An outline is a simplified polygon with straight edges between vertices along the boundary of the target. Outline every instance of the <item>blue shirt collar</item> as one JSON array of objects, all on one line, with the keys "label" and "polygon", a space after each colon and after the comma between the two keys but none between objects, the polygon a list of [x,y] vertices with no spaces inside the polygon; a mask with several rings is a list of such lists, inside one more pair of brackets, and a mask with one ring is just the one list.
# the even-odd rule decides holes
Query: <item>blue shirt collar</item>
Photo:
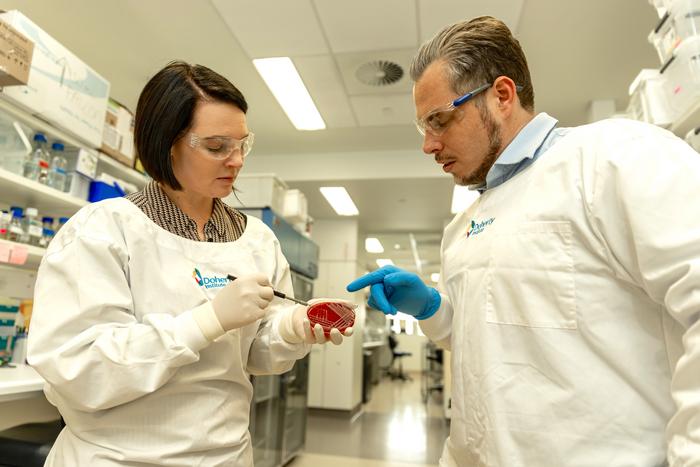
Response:
[{"label": "blue shirt collar", "polygon": [[529,122],[525,125],[501,154],[488,172],[485,184],[469,186],[469,188],[482,191],[499,185],[531,164],[549,145],[544,144],[559,121],[543,112],[538,114]]}]

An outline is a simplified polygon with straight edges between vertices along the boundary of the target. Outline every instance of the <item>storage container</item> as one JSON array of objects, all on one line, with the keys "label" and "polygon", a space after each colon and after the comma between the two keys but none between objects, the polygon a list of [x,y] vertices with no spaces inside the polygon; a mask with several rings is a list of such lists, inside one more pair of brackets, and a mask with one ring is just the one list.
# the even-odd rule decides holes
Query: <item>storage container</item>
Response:
[{"label": "storage container", "polygon": [[307,201],[304,193],[297,189],[286,190],[285,196],[284,207],[282,215],[289,222],[293,224],[301,223],[305,223],[308,216]]},{"label": "storage container", "polygon": [[670,112],[673,122],[677,121],[693,108],[697,106],[700,99],[700,35],[683,41],[676,49],[671,59],[665,67],[661,69]]},{"label": "storage container", "polygon": [[269,207],[276,213],[281,215],[284,209],[285,193],[287,189],[287,185],[274,174],[266,173],[254,174],[240,174],[236,179],[234,183],[235,192],[222,200],[232,206],[246,208],[262,208]]},{"label": "storage container", "polygon": [[648,38],[650,43],[652,43],[656,49],[662,65],[666,63],[672,56],[674,50],[685,40],[700,34],[700,0],[675,0],[668,7],[668,11],[660,20],[657,26],[650,34]]},{"label": "storage container", "polygon": [[655,69],[642,69],[629,88],[630,101],[627,110],[628,117],[633,119],[643,121],[666,128],[670,126],[673,121],[672,116],[668,103],[662,75]]}]

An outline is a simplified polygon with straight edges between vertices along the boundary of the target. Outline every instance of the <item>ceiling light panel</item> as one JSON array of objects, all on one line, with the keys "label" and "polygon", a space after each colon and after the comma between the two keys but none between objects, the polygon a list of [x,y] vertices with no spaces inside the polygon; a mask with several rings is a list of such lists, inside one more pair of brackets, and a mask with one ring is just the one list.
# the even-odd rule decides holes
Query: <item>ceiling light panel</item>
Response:
[{"label": "ceiling light panel", "polygon": [[325,124],[293,63],[289,57],[271,57],[273,58],[254,59],[253,63],[268,87],[294,126],[299,130],[320,130],[325,128]]},{"label": "ceiling light panel", "polygon": [[383,253],[384,251],[383,245],[381,243],[378,238],[374,237],[367,237],[365,240],[365,250],[369,253]]},{"label": "ceiling light panel", "polygon": [[378,44],[387,49],[415,48],[418,44],[416,13],[415,1],[401,0],[383,0],[379,2],[372,0],[356,0],[352,2],[340,2],[333,0],[314,0],[314,4],[318,13],[322,27],[328,39],[332,51],[336,53],[371,50],[376,50]]},{"label": "ceiling light panel", "polygon": [[320,187],[320,191],[338,215],[345,216],[351,216],[358,215],[359,212],[355,204],[344,187]]},{"label": "ceiling light panel", "polygon": [[310,0],[258,0],[254,1],[244,0],[211,0],[213,4],[233,35],[239,42],[250,58],[323,54],[329,53],[325,38]]},{"label": "ceiling light panel", "polygon": [[317,107],[321,113],[328,128],[345,128],[358,126],[342,82],[339,76],[337,67],[331,55],[317,55],[315,56],[294,57],[294,63]]}]

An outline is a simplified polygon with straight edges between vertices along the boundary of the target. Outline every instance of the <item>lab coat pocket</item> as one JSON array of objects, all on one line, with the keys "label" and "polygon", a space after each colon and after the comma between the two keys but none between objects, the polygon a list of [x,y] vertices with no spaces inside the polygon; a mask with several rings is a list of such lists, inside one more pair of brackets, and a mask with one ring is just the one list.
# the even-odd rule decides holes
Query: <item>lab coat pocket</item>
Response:
[{"label": "lab coat pocket", "polygon": [[569,222],[525,222],[504,231],[494,232],[487,282],[487,294],[486,321],[491,323],[543,328],[577,329],[575,290],[575,270],[572,249],[572,229]]}]

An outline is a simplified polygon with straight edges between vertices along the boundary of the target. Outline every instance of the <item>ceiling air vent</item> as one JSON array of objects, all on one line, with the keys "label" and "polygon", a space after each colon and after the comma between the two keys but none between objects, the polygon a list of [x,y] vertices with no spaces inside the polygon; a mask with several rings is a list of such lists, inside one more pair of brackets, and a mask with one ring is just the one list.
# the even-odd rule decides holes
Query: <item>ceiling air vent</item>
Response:
[{"label": "ceiling air vent", "polygon": [[397,82],[403,77],[404,72],[400,65],[386,60],[376,60],[364,64],[359,67],[356,72],[356,76],[359,81],[367,85],[374,86],[382,86],[392,84]]}]

